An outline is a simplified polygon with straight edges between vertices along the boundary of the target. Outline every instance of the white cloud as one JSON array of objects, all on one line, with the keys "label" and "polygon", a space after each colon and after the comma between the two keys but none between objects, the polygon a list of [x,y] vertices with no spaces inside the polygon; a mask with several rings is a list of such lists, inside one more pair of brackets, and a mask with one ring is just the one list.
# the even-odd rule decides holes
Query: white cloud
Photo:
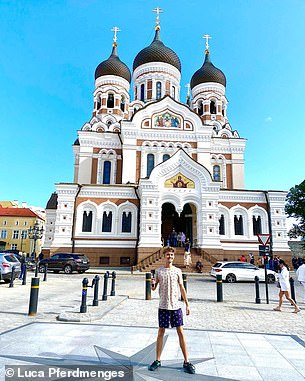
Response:
[{"label": "white cloud", "polygon": [[272,122],[272,118],[273,117],[269,116],[265,118],[264,121],[266,123],[271,123]]}]

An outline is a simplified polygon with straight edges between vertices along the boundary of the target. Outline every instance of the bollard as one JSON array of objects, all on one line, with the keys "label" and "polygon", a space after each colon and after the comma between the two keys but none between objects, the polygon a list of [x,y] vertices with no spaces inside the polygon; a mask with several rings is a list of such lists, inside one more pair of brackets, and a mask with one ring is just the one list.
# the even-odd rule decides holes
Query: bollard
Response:
[{"label": "bollard", "polygon": [[[187,276],[186,274],[182,274],[183,284],[184,287],[186,292],[187,292]],[[181,294],[181,301],[183,301],[183,298]]]},{"label": "bollard", "polygon": [[22,285],[26,285],[27,270],[27,268],[26,264],[24,264],[25,268],[24,266],[24,271],[22,281]]},{"label": "bollard", "polygon": [[33,277],[31,281],[30,302],[29,300],[29,310],[28,315],[31,316],[35,316],[37,312],[38,299],[39,289],[39,277]]},{"label": "bollard", "polygon": [[48,265],[46,262],[44,269],[44,274],[43,281],[47,281],[47,275]]},{"label": "bollard", "polygon": [[151,300],[151,273],[149,272],[150,273],[146,273],[146,280],[145,284],[146,288],[145,296],[145,300]]},{"label": "bollard", "polygon": [[98,300],[99,286],[99,282],[100,278],[97,274],[93,280],[94,292],[93,306],[98,306]]},{"label": "bollard", "polygon": [[107,293],[108,283],[109,275],[109,271],[106,271],[105,275],[104,273],[104,286],[102,300],[105,301],[107,300]]},{"label": "bollard", "polygon": [[10,288],[14,286],[15,269],[15,266],[12,266],[12,271],[11,275],[10,282],[9,286]]},{"label": "bollard", "polygon": [[291,291],[291,297],[294,301],[296,304],[295,289],[294,284],[294,280],[291,276],[289,279]]},{"label": "bollard", "polygon": [[35,272],[35,277],[38,277],[38,262],[36,259]]},{"label": "bollard", "polygon": [[112,278],[111,291],[110,296],[115,296],[115,287],[116,277],[116,273],[114,270],[112,273]]},{"label": "bollard", "polygon": [[88,284],[89,282],[87,278],[84,278],[82,282],[82,297],[80,309],[80,313],[86,313],[87,311],[87,303],[86,305],[87,297],[87,290]]},{"label": "bollard", "polygon": [[223,302],[223,294],[222,279],[222,275],[218,274],[219,275],[216,275],[217,294],[217,302]]},{"label": "bollard", "polygon": [[260,296],[259,283],[259,277],[257,276],[255,276],[255,289],[256,295],[255,302],[256,304],[260,304],[261,302]]}]

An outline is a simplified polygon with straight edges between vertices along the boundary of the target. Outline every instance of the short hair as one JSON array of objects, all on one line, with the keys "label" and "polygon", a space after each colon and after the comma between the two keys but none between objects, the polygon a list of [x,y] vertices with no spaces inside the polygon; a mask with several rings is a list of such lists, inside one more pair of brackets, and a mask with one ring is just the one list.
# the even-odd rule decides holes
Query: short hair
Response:
[{"label": "short hair", "polygon": [[163,253],[166,254],[168,252],[173,252],[174,254],[176,253],[176,249],[175,248],[170,246],[166,246],[165,248],[164,246]]}]

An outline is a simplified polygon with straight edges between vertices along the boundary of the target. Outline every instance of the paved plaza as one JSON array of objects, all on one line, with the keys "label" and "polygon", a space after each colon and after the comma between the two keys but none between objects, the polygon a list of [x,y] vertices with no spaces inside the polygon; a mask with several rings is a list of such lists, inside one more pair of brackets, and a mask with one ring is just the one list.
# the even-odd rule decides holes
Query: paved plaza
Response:
[{"label": "paved plaza", "polygon": [[[266,305],[264,284],[260,285],[262,304],[255,304],[254,283],[223,284],[224,302],[216,303],[216,283],[211,277],[201,275],[188,277],[188,295],[190,303],[191,315],[185,318],[186,337],[191,361],[196,365],[197,375],[186,375],[181,369],[183,360],[175,330],[167,330],[167,337],[162,357],[162,367],[154,373],[147,371],[147,365],[154,360],[157,325],[158,294],[155,292],[151,301],[144,300],[145,284],[144,274],[131,275],[124,272],[118,272],[116,297],[108,297],[107,301],[99,301],[99,307],[92,307],[93,289],[88,290],[88,313],[79,315],[82,275],[74,274],[72,276],[49,274],[48,281],[40,283],[38,312],[35,317],[27,317],[30,284],[23,286],[17,280],[13,289],[1,283],[0,290],[1,310],[0,315],[1,328],[0,344],[0,381],[5,380],[4,365],[33,364],[60,364],[64,366],[76,364],[89,364],[93,365],[110,364],[114,361],[134,366],[134,380],[186,380],[190,378],[201,380],[296,380],[305,380],[305,303],[299,303],[300,308],[304,310],[297,314],[292,314],[293,308],[286,302],[282,312],[275,312],[271,309],[276,306],[278,290],[274,284],[269,286],[270,303]],[[302,300],[302,289],[296,281],[296,300]],[[91,283],[94,274],[86,274]],[[60,316],[65,318],[64,321],[57,321]]]}]

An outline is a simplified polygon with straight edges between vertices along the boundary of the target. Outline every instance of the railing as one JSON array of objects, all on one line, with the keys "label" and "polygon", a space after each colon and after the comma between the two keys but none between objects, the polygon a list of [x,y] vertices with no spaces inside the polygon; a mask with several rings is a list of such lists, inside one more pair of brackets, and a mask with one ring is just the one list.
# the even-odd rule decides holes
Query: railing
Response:
[{"label": "railing", "polygon": [[149,256],[138,263],[137,265],[131,267],[133,271],[138,270],[140,271],[153,264],[158,260],[162,259],[164,257],[163,250],[159,249],[159,250],[153,253]]}]

